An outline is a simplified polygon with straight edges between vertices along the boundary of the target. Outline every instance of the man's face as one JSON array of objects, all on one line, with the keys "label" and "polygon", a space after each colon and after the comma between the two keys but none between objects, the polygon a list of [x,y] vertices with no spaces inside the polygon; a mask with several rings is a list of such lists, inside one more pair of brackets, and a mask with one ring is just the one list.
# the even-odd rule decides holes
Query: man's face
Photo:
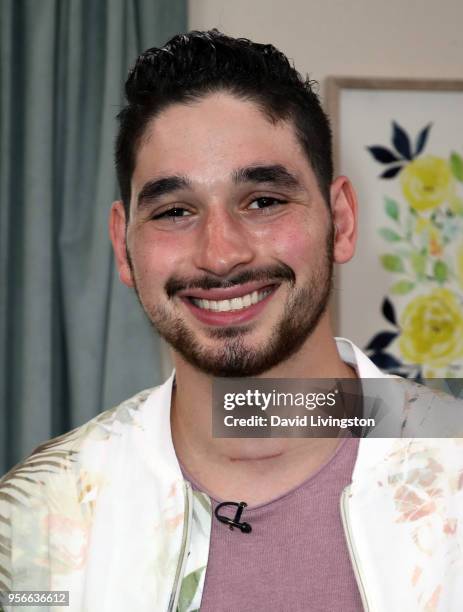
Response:
[{"label": "man's face", "polygon": [[252,376],[267,371],[296,352],[313,332],[326,308],[331,282],[333,255],[333,226],[328,208],[322,197],[314,174],[289,122],[271,123],[254,103],[238,99],[227,93],[216,93],[191,104],[172,104],[149,124],[139,147],[132,182],[131,216],[127,229],[128,267],[120,273],[125,282],[134,286],[147,316],[158,331],[184,359],[206,373],[221,376]]}]

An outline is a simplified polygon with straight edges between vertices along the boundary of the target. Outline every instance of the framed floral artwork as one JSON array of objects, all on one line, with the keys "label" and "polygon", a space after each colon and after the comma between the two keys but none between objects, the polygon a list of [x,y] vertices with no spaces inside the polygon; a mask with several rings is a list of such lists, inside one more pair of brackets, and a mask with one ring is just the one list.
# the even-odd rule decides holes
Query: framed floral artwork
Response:
[{"label": "framed floral artwork", "polygon": [[337,270],[335,281],[337,333],[350,338],[360,346],[381,369],[420,380],[427,378],[463,378],[463,81],[430,80],[426,81],[332,77],[328,79],[327,98],[333,127],[336,171],[351,178],[359,199],[359,235],[356,255],[350,263]]}]

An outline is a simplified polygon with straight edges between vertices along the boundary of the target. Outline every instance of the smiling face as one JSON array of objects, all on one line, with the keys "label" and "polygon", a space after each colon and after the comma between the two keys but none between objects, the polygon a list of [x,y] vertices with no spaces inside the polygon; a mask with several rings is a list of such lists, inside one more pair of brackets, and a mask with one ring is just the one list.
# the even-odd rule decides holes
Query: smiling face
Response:
[{"label": "smiling face", "polygon": [[155,327],[181,357],[208,374],[223,376],[252,376],[267,371],[296,352],[305,343],[326,313],[331,280],[333,256],[338,260],[346,260],[346,245],[335,246],[331,214],[321,195],[316,178],[290,124],[286,122],[271,123],[254,103],[239,99],[227,93],[215,93],[191,104],[173,104],[149,123],[139,147],[132,182],[131,212],[125,241],[125,219],[122,203],[116,203],[112,208],[111,232],[121,278],[127,285],[135,287],[144,310]]}]

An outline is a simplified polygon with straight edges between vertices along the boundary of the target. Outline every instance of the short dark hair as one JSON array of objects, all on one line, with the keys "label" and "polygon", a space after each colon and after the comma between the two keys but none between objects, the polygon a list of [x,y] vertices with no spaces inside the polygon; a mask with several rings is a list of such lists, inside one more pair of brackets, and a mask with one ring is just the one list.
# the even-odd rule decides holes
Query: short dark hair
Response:
[{"label": "short dark hair", "polygon": [[301,76],[285,55],[270,44],[258,44],[244,38],[231,38],[214,29],[210,31],[192,31],[186,34],[176,35],[161,48],[150,48],[139,56],[125,83],[127,104],[118,115],[119,129],[116,144],[116,171],[128,221],[131,192],[131,180],[135,165],[135,159],[140,140],[149,121],[170,104],[193,102],[208,94],[219,91],[227,91],[243,99],[255,102],[271,121],[292,120],[299,140],[315,173],[321,193],[329,205],[329,190],[333,177],[333,170],[330,123],[313,88],[316,82]]}]

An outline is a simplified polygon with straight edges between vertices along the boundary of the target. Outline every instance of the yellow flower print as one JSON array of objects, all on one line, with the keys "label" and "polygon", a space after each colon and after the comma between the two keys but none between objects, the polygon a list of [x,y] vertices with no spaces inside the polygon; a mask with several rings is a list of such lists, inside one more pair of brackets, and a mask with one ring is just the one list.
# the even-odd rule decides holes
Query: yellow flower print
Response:
[{"label": "yellow flower print", "polygon": [[415,227],[415,231],[417,235],[425,234],[427,241],[430,255],[434,256],[438,256],[442,255],[443,251],[441,236],[440,231],[433,225],[429,219],[423,217],[419,217],[416,221]]},{"label": "yellow flower print", "polygon": [[460,285],[463,290],[463,242],[462,242],[459,247],[457,251],[456,260],[456,265],[457,277]]},{"label": "yellow flower print", "polygon": [[443,250],[440,238],[440,232],[436,228],[432,227],[429,232],[429,251],[432,256],[439,256],[443,254]]},{"label": "yellow flower print", "polygon": [[417,211],[420,212],[429,210],[452,198],[455,187],[453,177],[447,161],[441,158],[433,156],[426,156],[412,161],[407,165],[401,173],[400,178],[403,192],[411,207]]},{"label": "yellow flower print", "polygon": [[403,311],[401,318],[401,324],[402,332],[399,339],[399,348],[405,360],[415,364],[424,364],[434,367],[443,367],[463,356],[463,308],[456,295],[448,289],[440,288],[426,295],[419,296],[410,302]]},{"label": "yellow flower print", "polygon": [[463,216],[463,198],[460,197],[456,194],[452,195],[451,195],[449,202],[450,206],[450,208],[454,214],[458,215]]},{"label": "yellow flower print", "polygon": [[422,217],[418,217],[416,220],[415,226],[415,230],[416,234],[422,234],[423,232],[428,230],[431,224],[430,220],[428,218]]}]

